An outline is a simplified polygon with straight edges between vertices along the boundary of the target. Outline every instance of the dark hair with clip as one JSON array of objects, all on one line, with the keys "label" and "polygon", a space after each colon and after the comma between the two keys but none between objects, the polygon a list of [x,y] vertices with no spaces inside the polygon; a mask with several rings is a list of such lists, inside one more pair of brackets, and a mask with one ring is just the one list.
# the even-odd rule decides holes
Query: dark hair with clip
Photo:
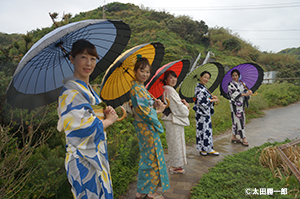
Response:
[{"label": "dark hair with clip", "polygon": [[71,53],[71,55],[74,59],[77,54],[81,54],[82,53],[86,50],[86,52],[90,55],[95,56],[98,60],[100,59],[97,53],[97,51],[94,45],[88,41],[84,39],[80,39],[73,43]]},{"label": "dark hair with clip", "polygon": [[148,59],[144,57],[137,57],[137,62],[136,62],[134,67],[134,71],[137,72],[138,69],[143,69],[147,67],[148,65],[150,68],[150,72],[151,70],[151,65],[149,63]]},{"label": "dark hair with clip", "polygon": [[162,81],[163,84],[166,85],[167,78],[171,75],[177,78],[177,74],[173,71],[171,70],[169,70],[164,73],[164,77]]}]

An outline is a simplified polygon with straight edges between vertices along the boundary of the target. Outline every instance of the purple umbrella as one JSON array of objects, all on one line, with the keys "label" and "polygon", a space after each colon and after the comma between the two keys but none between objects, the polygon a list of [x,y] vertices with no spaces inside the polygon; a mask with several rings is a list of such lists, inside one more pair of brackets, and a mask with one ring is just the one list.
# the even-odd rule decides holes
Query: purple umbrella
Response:
[{"label": "purple umbrella", "polygon": [[245,88],[252,90],[253,93],[258,89],[261,84],[264,75],[263,70],[259,65],[252,63],[245,63],[234,67],[227,72],[224,76],[221,83],[220,88],[221,95],[227,99],[231,99],[228,95],[228,86],[232,79],[231,75],[231,71],[235,69],[239,71],[240,73],[240,81],[241,81],[247,85],[247,87]]}]

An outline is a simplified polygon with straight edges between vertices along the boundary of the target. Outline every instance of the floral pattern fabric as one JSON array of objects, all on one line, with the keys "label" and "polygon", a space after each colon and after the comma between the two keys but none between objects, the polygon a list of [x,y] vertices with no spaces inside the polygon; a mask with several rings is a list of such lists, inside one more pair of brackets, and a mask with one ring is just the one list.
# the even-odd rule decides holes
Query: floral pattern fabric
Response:
[{"label": "floral pattern fabric", "polygon": [[193,108],[195,110],[196,128],[196,147],[197,151],[213,151],[213,147],[212,128],[211,117],[214,113],[214,109],[213,105],[214,104],[209,101],[212,99],[212,95],[210,93],[204,85],[200,83],[198,83],[196,88],[195,89],[195,93],[196,99]]},{"label": "floral pattern fabric", "polygon": [[163,192],[170,188],[168,175],[165,162],[163,149],[160,138],[158,133],[163,133],[164,131],[162,126],[157,117],[156,111],[152,108],[153,102],[148,92],[145,88],[143,84],[134,81],[130,93],[132,105],[135,112],[142,121],[134,120],[133,124],[135,128],[139,141],[140,157],[138,173],[137,192],[139,193],[152,194],[156,192],[158,186],[162,186]]}]

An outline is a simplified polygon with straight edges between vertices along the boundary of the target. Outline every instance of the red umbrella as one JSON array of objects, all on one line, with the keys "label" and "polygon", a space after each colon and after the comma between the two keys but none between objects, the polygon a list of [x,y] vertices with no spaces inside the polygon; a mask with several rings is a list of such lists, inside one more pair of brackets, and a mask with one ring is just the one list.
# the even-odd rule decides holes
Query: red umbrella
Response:
[{"label": "red umbrella", "polygon": [[177,76],[177,83],[174,88],[177,88],[178,86],[185,77],[189,70],[190,62],[189,60],[185,59],[181,60],[179,60],[171,62],[159,68],[146,86],[146,89],[156,98],[157,98],[161,97],[164,91],[164,89],[162,88],[164,85],[162,81],[163,81],[164,75],[165,72],[171,70],[175,72]]}]

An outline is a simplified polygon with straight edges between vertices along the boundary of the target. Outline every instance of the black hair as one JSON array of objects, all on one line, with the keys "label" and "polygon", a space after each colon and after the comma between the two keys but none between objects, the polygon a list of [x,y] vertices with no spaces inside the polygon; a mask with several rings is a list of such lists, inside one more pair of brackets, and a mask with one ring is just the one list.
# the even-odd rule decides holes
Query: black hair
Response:
[{"label": "black hair", "polygon": [[177,78],[177,74],[173,71],[171,70],[169,70],[164,73],[164,77],[162,81],[164,85],[166,85],[166,81],[169,76],[170,75],[171,75]]},{"label": "black hair", "polygon": [[149,63],[148,59],[144,57],[140,57],[142,58],[139,58],[135,64],[134,69],[134,70],[136,73],[138,69],[143,69],[147,67],[145,66],[149,66],[150,68],[150,72],[151,70],[151,65]]},{"label": "black hair", "polygon": [[97,51],[94,45],[88,41],[84,39],[80,39],[73,43],[71,53],[71,55],[74,59],[77,54],[81,54],[82,53],[86,50],[89,55],[95,56],[98,60],[100,59],[97,53]]},{"label": "black hair", "polygon": [[236,72],[240,78],[240,73],[237,69],[233,69],[231,72],[231,77],[235,71]]},{"label": "black hair", "polygon": [[211,73],[207,71],[203,71],[200,75],[200,77],[204,77],[202,76],[207,73],[207,75],[208,73],[211,78]]}]

